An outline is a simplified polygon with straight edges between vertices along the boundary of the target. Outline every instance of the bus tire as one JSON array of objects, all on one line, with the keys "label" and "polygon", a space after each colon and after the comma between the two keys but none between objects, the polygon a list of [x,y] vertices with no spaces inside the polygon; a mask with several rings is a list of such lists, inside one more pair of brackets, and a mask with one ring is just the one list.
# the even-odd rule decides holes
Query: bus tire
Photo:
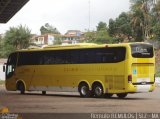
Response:
[{"label": "bus tire", "polygon": [[117,93],[118,98],[122,99],[126,97],[127,95],[127,93],[119,93],[118,95]]},{"label": "bus tire", "polygon": [[93,88],[92,88],[94,95],[96,98],[100,98],[104,96],[103,89],[102,85],[99,83],[95,83],[94,85],[93,83]]},{"label": "bus tire", "polygon": [[103,97],[108,98],[110,98],[114,95],[110,93],[107,93],[103,95],[105,96]]},{"label": "bus tire", "polygon": [[91,95],[91,91],[90,93],[89,87],[87,83],[80,83],[78,87],[78,91],[79,91],[81,97],[90,97]]},{"label": "bus tire", "polygon": [[17,85],[17,90],[19,90],[21,94],[25,94],[25,87],[23,82],[18,82]]},{"label": "bus tire", "polygon": [[42,95],[46,95],[46,91],[42,91]]}]

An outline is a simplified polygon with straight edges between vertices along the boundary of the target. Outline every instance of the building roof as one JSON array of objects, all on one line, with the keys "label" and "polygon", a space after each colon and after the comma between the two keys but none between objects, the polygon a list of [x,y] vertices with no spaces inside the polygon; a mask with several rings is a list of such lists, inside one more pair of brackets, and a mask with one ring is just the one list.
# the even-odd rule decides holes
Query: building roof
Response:
[{"label": "building roof", "polygon": [[30,0],[0,0],[0,23],[5,23],[8,22],[20,9]]},{"label": "building roof", "polygon": [[79,30],[69,30],[64,34],[67,35],[77,35],[77,33],[80,33],[81,35],[81,31]]}]

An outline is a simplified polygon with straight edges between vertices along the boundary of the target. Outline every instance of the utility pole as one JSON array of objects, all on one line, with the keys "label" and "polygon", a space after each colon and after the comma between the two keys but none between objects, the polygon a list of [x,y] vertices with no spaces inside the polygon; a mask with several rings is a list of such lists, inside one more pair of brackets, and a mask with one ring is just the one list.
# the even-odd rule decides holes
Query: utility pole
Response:
[{"label": "utility pole", "polygon": [[90,31],[90,22],[91,18],[90,15],[91,17],[90,11],[91,13],[90,8],[90,0],[89,1],[89,26],[88,31]]}]

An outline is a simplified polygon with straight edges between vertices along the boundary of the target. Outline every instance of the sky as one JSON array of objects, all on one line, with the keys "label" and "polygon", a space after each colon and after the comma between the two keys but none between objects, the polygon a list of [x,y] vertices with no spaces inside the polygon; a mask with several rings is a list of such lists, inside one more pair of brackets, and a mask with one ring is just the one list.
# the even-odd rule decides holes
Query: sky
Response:
[{"label": "sky", "polygon": [[10,29],[9,28],[14,26],[15,27],[21,24],[26,26],[30,29],[32,34],[40,34],[40,27],[44,25],[46,23],[48,23],[52,25],[57,28],[59,32],[63,34],[67,32],[67,30],[78,30],[85,31],[89,29],[92,30],[96,30],[96,27],[100,21],[105,22],[108,24],[108,22],[110,18],[114,19],[119,16],[120,13],[129,11],[129,7],[130,5],[129,0],[34,0],[30,0],[17,14],[10,19],[10,21],[5,24],[0,24],[0,34],[7,32],[5,31]]}]

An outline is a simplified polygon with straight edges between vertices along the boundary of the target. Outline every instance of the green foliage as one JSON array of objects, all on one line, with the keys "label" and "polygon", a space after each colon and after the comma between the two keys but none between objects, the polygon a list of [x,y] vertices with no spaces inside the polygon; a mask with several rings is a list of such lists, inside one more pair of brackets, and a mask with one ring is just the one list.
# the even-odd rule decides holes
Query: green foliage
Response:
[{"label": "green foliage", "polygon": [[113,19],[109,19],[109,29],[108,30],[110,35],[113,36],[116,34],[116,23]]},{"label": "green foliage", "polygon": [[107,31],[107,24],[106,23],[101,21],[102,22],[99,22],[97,27],[97,31]]},{"label": "green foliage", "polygon": [[10,27],[10,29],[5,33],[5,37],[4,37],[2,45],[1,43],[2,48],[1,46],[1,53],[0,51],[1,57],[7,57],[10,53],[15,51],[15,50],[27,48],[29,45],[29,41],[31,36],[30,32],[31,32],[28,28],[28,27],[20,25],[21,26],[15,27]]},{"label": "green foliage", "polygon": [[3,57],[2,53],[3,55],[3,49],[2,51],[3,47],[3,43],[4,41],[2,37],[0,35],[0,57]]},{"label": "green foliage", "polygon": [[157,3],[158,4],[155,4],[152,10],[153,11],[153,15],[154,15],[158,23],[159,22],[160,24],[160,0],[158,0]]},{"label": "green foliage", "polygon": [[5,84],[5,81],[0,79],[0,85]]},{"label": "green foliage", "polygon": [[94,42],[99,44],[102,43],[110,43],[111,38],[106,30],[101,30],[96,32],[96,36]]},{"label": "green foliage", "polygon": [[85,40],[85,41],[90,42],[95,41],[96,36],[96,32],[94,31],[89,31],[84,34]]},{"label": "green foliage", "polygon": [[[116,20],[110,19],[109,22],[109,33],[112,37],[116,37],[113,39],[125,39],[125,37],[127,37],[129,41],[130,36],[132,36],[132,31],[130,23],[130,18],[128,14],[124,12],[122,12]],[[120,40],[118,41],[122,41],[124,40]]]},{"label": "green foliage", "polygon": [[46,23],[43,27],[42,25],[40,29],[41,35],[43,35],[49,33],[55,34],[59,34],[61,33],[57,30],[58,29],[48,23]]},{"label": "green foliage", "polygon": [[115,20],[111,19],[109,21],[109,27],[108,32],[109,30],[109,35],[113,37],[112,41],[116,41],[117,38],[124,39],[128,38],[129,41],[131,41],[131,39],[135,39],[133,40],[139,42],[146,40],[153,39],[160,39],[160,0],[157,0],[157,2],[154,0],[130,0],[131,4],[130,11],[127,13],[122,12]]},{"label": "green foliage", "polygon": [[151,12],[152,16],[152,25],[153,39],[155,39],[160,40],[160,0],[158,0],[157,3],[158,4],[155,4],[152,10],[152,14]]},{"label": "green foliage", "polygon": [[107,32],[108,27],[107,29],[107,24],[103,22],[99,22],[97,27],[97,31],[89,31],[85,33],[84,38],[85,36],[85,41],[92,43],[96,43],[100,44],[105,43],[110,43],[111,37],[109,35],[108,30]]},{"label": "green foliage", "polygon": [[160,65],[156,65],[156,76],[159,77],[160,77]]},{"label": "green foliage", "polygon": [[109,35],[107,25],[105,22],[99,22],[97,28],[97,30],[94,37],[96,38],[92,41],[95,43],[101,44],[102,43],[110,43],[110,41],[111,37]]},{"label": "green foliage", "polygon": [[160,23],[156,23],[153,27],[153,30],[154,34],[153,38],[159,40],[160,42]]},{"label": "green foliage", "polygon": [[132,4],[131,7],[131,24],[134,32],[134,36],[137,42],[138,41],[142,41],[152,39],[154,35],[154,38],[157,38],[159,30],[159,28],[157,28],[157,26],[160,21],[160,14],[157,13],[160,13],[160,0],[157,0],[157,2],[154,0],[130,0]]},{"label": "green foliage", "polygon": [[135,39],[135,41],[141,41],[145,40],[143,38],[145,37],[144,34],[145,36],[144,31],[145,23],[144,23],[147,19],[145,17],[145,13],[143,11],[143,6],[145,5],[145,1],[139,0],[132,0],[130,1],[134,4],[131,5],[131,22],[133,33],[133,35]]},{"label": "green foliage", "polygon": [[128,35],[126,36],[131,36],[132,34],[130,22],[130,18],[128,14],[124,12],[122,12],[116,20],[117,32],[121,34]]},{"label": "green foliage", "polygon": [[115,38],[117,37],[112,37],[110,41],[110,43],[119,43],[123,42],[123,38],[119,37]]}]

